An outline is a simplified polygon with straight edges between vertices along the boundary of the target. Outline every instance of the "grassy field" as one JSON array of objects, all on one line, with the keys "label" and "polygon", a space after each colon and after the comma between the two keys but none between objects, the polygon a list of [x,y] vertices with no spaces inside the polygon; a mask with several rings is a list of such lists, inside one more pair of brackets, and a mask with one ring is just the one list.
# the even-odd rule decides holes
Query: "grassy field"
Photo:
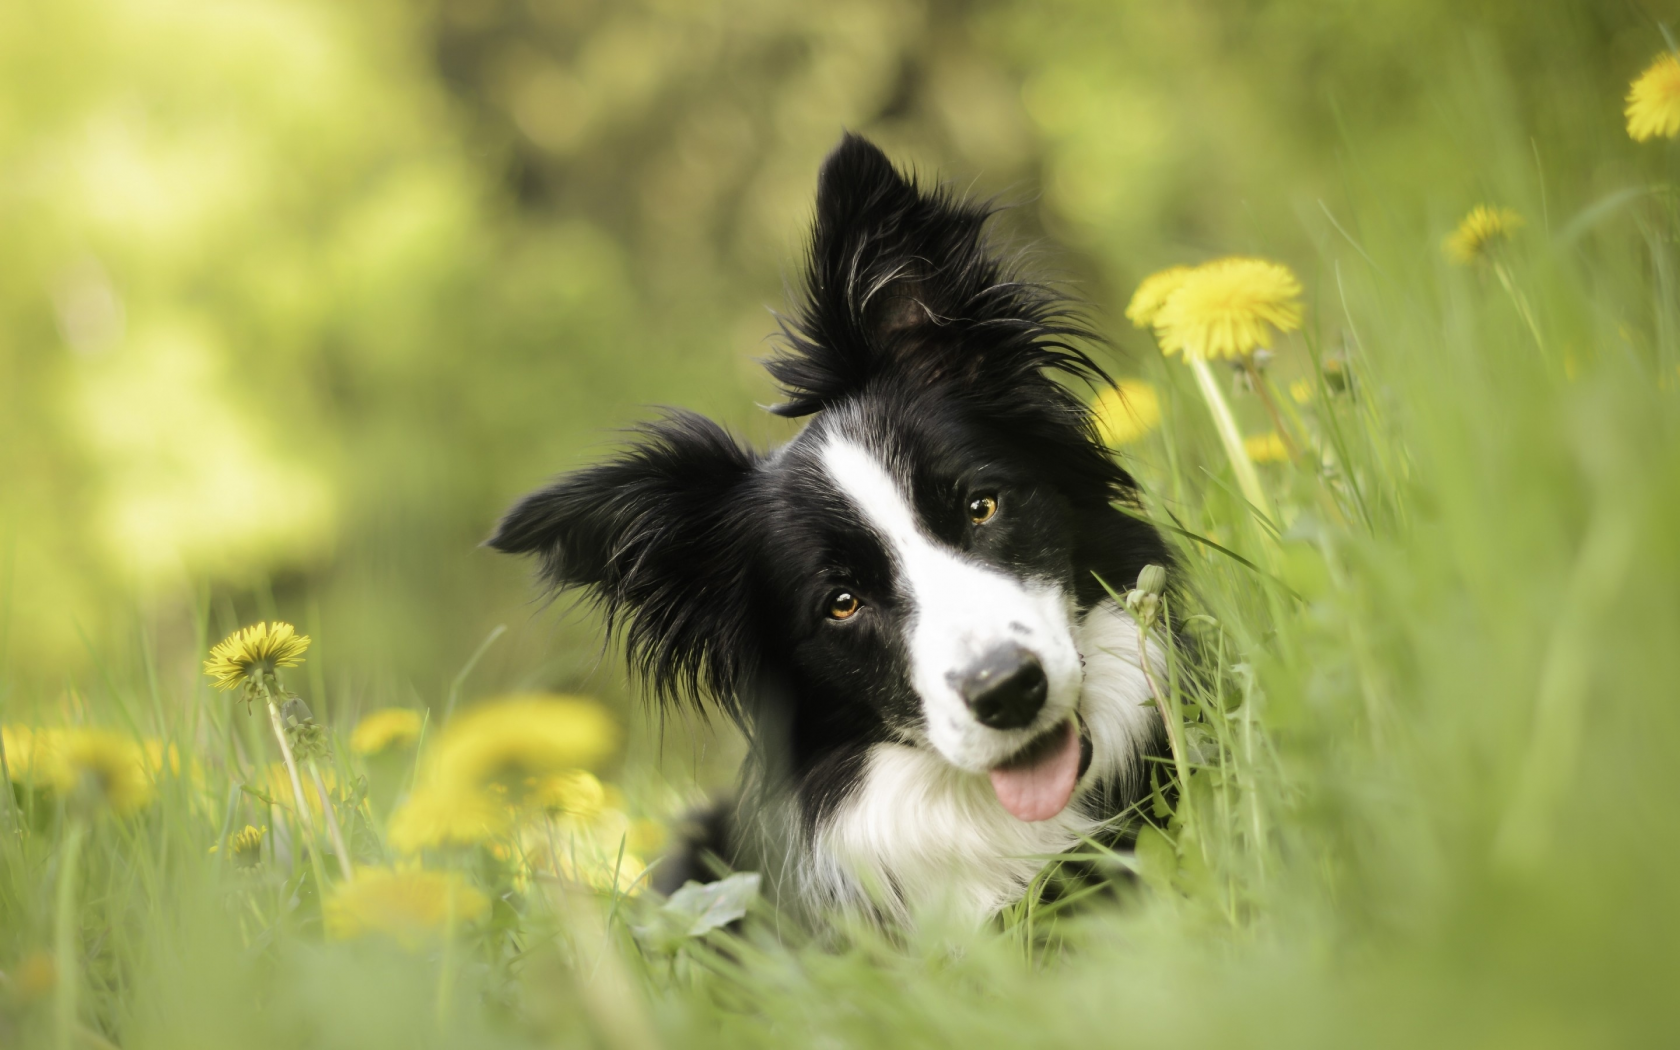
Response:
[{"label": "grassy field", "polygon": [[[1457,219],[1347,138],[1342,205],[1303,204],[1305,325],[1282,342],[1265,381],[1298,455],[1256,455],[1267,516],[1246,499],[1190,369],[1114,321],[1159,399],[1160,423],[1122,449],[1146,486],[1149,514],[1172,530],[1185,575],[1167,613],[1194,641],[1206,674],[1171,676],[1188,780],[1174,813],[1160,800],[1135,855],[1097,857],[1114,890],[1057,906],[1024,904],[981,932],[940,925],[815,940],[745,893],[662,905],[637,880],[682,794],[612,757],[619,733],[587,703],[550,711],[581,744],[533,758],[567,771],[548,802],[527,801],[520,821],[447,837],[478,817],[438,809],[410,849],[403,808],[448,787],[448,758],[495,736],[471,717],[502,703],[561,703],[479,695],[470,664],[426,694],[428,715],[380,740],[352,735],[370,708],[328,688],[333,635],[324,631],[278,681],[307,700],[323,735],[293,728],[302,791],[311,792],[310,749],[346,858],[315,792],[299,804],[262,696],[177,684],[149,639],[97,648],[91,667],[54,687],[4,685],[8,792],[0,811],[0,1046],[110,1047],[967,1046],[1651,1046],[1673,1041],[1680,962],[1680,702],[1680,207],[1666,138],[1607,175],[1591,149],[1628,149],[1612,94],[1567,142],[1502,134],[1498,105],[1453,124],[1463,140],[1484,142],[1477,199],[1524,219],[1467,262],[1442,250]],[[1257,391],[1218,380],[1251,436],[1269,428]],[[203,609],[193,644],[201,658],[236,623]],[[15,632],[32,610],[8,599],[0,633]],[[1467,81],[1465,98],[1500,93]]]}]

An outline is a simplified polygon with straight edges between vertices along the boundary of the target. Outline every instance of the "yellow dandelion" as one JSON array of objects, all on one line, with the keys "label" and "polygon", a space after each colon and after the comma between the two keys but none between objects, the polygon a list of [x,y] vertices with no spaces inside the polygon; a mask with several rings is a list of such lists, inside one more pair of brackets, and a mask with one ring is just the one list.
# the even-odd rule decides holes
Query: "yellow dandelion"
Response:
[{"label": "yellow dandelion", "polygon": [[643,876],[648,867],[641,858],[627,850],[621,854],[616,853],[591,860],[581,860],[575,855],[560,855],[558,873],[561,878],[600,891],[614,890],[620,894],[637,896],[646,885]]},{"label": "yellow dandelion", "polygon": [[413,869],[359,868],[353,881],[340,884],[323,905],[324,926],[329,938],[344,939],[375,935],[388,937],[409,948],[417,948],[448,934],[452,928],[478,922],[489,914],[489,902],[485,895],[466,883],[458,874]]},{"label": "yellow dandelion", "polygon": [[1239,359],[1271,344],[1273,332],[1296,331],[1302,324],[1301,285],[1289,267],[1262,259],[1235,257],[1212,261],[1194,270],[1167,298],[1154,320],[1164,353],[1182,352],[1188,359]]},{"label": "yellow dandelion", "polygon": [[38,730],[19,725],[8,725],[0,728],[0,747],[3,747],[11,780],[20,785],[35,784],[40,778],[36,763],[37,749],[43,746],[55,730]]},{"label": "yellow dandelion", "polygon": [[369,713],[359,721],[350,738],[350,748],[358,754],[372,755],[395,749],[411,747],[418,739],[423,725],[423,716],[412,708],[382,708]]},{"label": "yellow dandelion", "polygon": [[11,990],[18,1000],[26,1003],[44,996],[56,986],[58,979],[57,967],[52,956],[45,951],[36,951],[22,959],[12,969]]},{"label": "yellow dandelion", "polygon": [[[228,842],[229,854],[235,867],[243,869],[251,869],[260,865],[262,844],[267,832],[266,826],[260,828],[247,824],[244,828],[230,837]],[[209,852],[213,854],[219,852],[219,846],[211,846]]]},{"label": "yellow dandelion", "polygon": [[1658,136],[1673,138],[1680,133],[1680,60],[1674,53],[1663,53],[1630,85],[1625,112],[1628,134],[1636,141],[1644,142]]},{"label": "yellow dandelion", "polygon": [[583,699],[545,694],[517,694],[479,704],[461,713],[440,731],[433,759],[433,781],[457,791],[502,790],[516,803],[546,778],[565,771],[592,766],[604,759],[617,745],[617,727],[599,704]]},{"label": "yellow dandelion", "polygon": [[151,801],[153,789],[143,748],[133,740],[113,732],[96,729],[70,729],[49,734],[36,733],[31,760],[34,781],[65,797],[108,806],[114,813],[129,813],[144,807]]},{"label": "yellow dandelion", "polygon": [[1156,428],[1161,420],[1159,397],[1153,385],[1140,379],[1122,379],[1113,387],[1102,391],[1091,408],[1101,439],[1113,449],[1138,441]]},{"label": "yellow dandelion", "polygon": [[647,818],[639,818],[632,821],[626,833],[626,848],[631,852],[644,856],[657,854],[664,848],[668,838],[668,830],[663,822]]},{"label": "yellow dandelion", "polygon": [[1278,433],[1274,431],[1262,435],[1252,436],[1245,439],[1244,444],[1245,452],[1254,463],[1280,462],[1288,458],[1287,447]]},{"label": "yellow dandelion", "polygon": [[204,671],[219,689],[233,689],[250,679],[273,674],[276,668],[298,666],[310,643],[309,636],[298,635],[291,624],[277,621],[258,623],[239,630],[212,648],[209,659],[205,660]]},{"label": "yellow dandelion", "polygon": [[1513,209],[1478,204],[1463,219],[1453,233],[1444,240],[1443,249],[1449,259],[1463,265],[1468,265],[1487,257],[1501,243],[1509,240],[1524,223],[1522,216]]},{"label": "yellow dandelion", "polygon": [[1194,270],[1188,266],[1176,266],[1158,272],[1145,279],[1138,287],[1125,312],[1127,318],[1138,328],[1147,328],[1154,324],[1160,311],[1169,297],[1181,287]]},{"label": "yellow dandelion", "polygon": [[539,780],[528,798],[529,804],[549,812],[563,813],[587,819],[601,813],[607,799],[607,791],[599,779],[586,770],[569,770]]},{"label": "yellow dandelion", "polygon": [[405,854],[415,854],[427,849],[474,846],[504,837],[512,828],[514,814],[505,801],[491,792],[455,789],[434,784],[423,784],[392,815],[388,830],[388,840],[392,847]]},{"label": "yellow dandelion", "polygon": [[1298,404],[1307,405],[1314,398],[1314,385],[1309,379],[1299,379],[1291,382],[1288,387],[1291,398]]},{"label": "yellow dandelion", "polygon": [[607,809],[590,819],[560,817],[548,822],[527,827],[522,837],[525,857],[533,872],[554,874],[567,881],[602,891],[615,889],[621,893],[639,893],[647,866],[631,844],[634,823],[622,811]]}]

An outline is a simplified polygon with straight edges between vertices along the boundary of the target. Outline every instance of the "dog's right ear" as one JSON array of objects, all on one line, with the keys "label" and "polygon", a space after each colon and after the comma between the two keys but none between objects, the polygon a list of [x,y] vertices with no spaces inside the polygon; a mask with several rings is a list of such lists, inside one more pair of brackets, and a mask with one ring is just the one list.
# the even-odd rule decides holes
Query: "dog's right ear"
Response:
[{"label": "dog's right ear", "polygon": [[738,687],[756,659],[749,624],[747,583],[755,519],[743,496],[757,459],[718,425],[696,414],[680,413],[642,428],[639,442],[619,457],[564,477],[518,502],[504,517],[486,545],[505,553],[538,555],[541,578],[554,591],[583,588],[604,608],[610,630],[623,635],[631,665],[663,699],[699,701],[708,694],[733,714],[738,714]]},{"label": "dog's right ear", "polygon": [[921,186],[913,176],[898,171],[877,145],[849,133],[822,164],[803,292],[792,314],[782,319],[782,350],[765,363],[787,398],[772,410],[788,418],[810,415],[884,380],[898,387],[946,384],[1004,406],[1026,398],[1055,415],[1085,412],[1048,374],[1098,380],[1103,372],[1079,345],[1091,338],[1055,291],[1018,273],[1008,253],[995,252],[985,233],[992,206],[960,199],[944,188]]}]

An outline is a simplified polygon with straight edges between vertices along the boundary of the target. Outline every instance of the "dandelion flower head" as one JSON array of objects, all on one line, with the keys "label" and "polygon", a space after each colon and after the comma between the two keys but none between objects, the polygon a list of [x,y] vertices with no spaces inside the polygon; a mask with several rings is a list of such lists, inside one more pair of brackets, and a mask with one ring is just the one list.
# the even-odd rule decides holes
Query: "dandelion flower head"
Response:
[{"label": "dandelion flower head", "polygon": [[30,771],[35,782],[66,798],[73,797],[104,805],[117,814],[130,813],[146,806],[152,800],[153,786],[144,750],[138,743],[117,733],[96,729],[69,729],[54,732],[34,734]]},{"label": "dandelion flower head", "polygon": [[600,763],[617,745],[617,728],[604,709],[590,700],[546,694],[516,694],[476,705],[457,716],[440,732],[434,756],[434,782],[459,791],[500,790],[516,803],[551,775]]},{"label": "dandelion flower head", "polygon": [[409,708],[390,707],[370,712],[359,721],[350,738],[350,748],[358,754],[372,755],[395,749],[411,747],[418,739],[424,722],[421,713]]},{"label": "dandelion flower head", "polygon": [[1659,56],[1630,86],[1625,112],[1628,134],[1636,141],[1644,142],[1656,137],[1675,138],[1680,132],[1680,59],[1670,51]]},{"label": "dandelion flower head", "polygon": [[530,804],[552,813],[562,813],[587,819],[597,815],[604,809],[607,799],[606,788],[599,779],[586,770],[570,770],[552,775],[537,782],[529,799]]},{"label": "dandelion flower head", "polygon": [[276,668],[298,666],[310,643],[309,636],[298,635],[291,624],[277,621],[257,623],[237,631],[214,647],[204,665],[204,672],[213,679],[216,688],[231,689],[263,674],[273,674]]},{"label": "dandelion flower head", "polygon": [[454,789],[448,786],[426,783],[416,790],[391,817],[387,838],[394,849],[410,855],[429,849],[473,846],[501,838],[512,829],[514,814],[504,799],[490,792]]},{"label": "dandelion flower head", "polygon": [[446,934],[453,927],[481,921],[489,912],[489,900],[456,874],[413,869],[359,868],[354,881],[340,885],[323,905],[323,920],[327,935],[338,940],[373,935],[384,935],[413,950]]},{"label": "dandelion flower head", "polygon": [[54,730],[38,730],[22,725],[7,725],[0,728],[0,746],[4,751],[11,780],[21,785],[31,784],[38,779],[36,760],[37,749],[53,734]]},{"label": "dandelion flower head", "polygon": [[1137,328],[1147,328],[1154,324],[1162,307],[1170,296],[1180,288],[1193,271],[1189,266],[1176,266],[1158,272],[1148,277],[1139,285],[1126,310],[1126,316]]},{"label": "dandelion flower head", "polygon": [[1140,379],[1121,379],[1116,385],[1101,392],[1092,407],[1094,420],[1101,438],[1112,449],[1136,442],[1157,428],[1162,421],[1158,393],[1152,384]]},{"label": "dandelion flower head", "polygon": [[1302,324],[1301,285],[1289,267],[1263,259],[1235,257],[1211,261],[1192,271],[1178,288],[1169,295],[1154,319],[1162,350],[1169,354],[1181,352],[1190,360],[1239,359],[1271,345],[1272,333],[1297,330]]},{"label": "dandelion flower head", "polygon": [[1275,430],[1266,434],[1247,437],[1244,442],[1245,451],[1251,460],[1256,463],[1280,462],[1288,458],[1287,449],[1281,437]]},{"label": "dandelion flower head", "polygon": [[51,955],[43,951],[36,951],[18,962],[12,970],[12,993],[23,1003],[43,997],[57,985],[58,979],[57,967]]},{"label": "dandelion flower head", "polygon": [[588,820],[563,816],[546,823],[529,825],[523,833],[525,852],[534,871],[552,873],[570,882],[597,890],[635,894],[641,887],[646,865],[635,850],[635,823],[621,810],[608,808]]},{"label": "dandelion flower head", "polygon": [[1508,240],[1524,223],[1522,216],[1513,209],[1478,204],[1464,218],[1455,230],[1444,242],[1444,250],[1450,260],[1464,265],[1468,265],[1488,256],[1497,245]]},{"label": "dandelion flower head", "polygon": [[[267,831],[266,827],[260,828],[247,824],[243,829],[231,836],[228,841],[229,854],[235,867],[243,869],[252,869],[260,865],[262,843]],[[210,850],[212,854],[219,852],[219,847],[213,845]]]}]

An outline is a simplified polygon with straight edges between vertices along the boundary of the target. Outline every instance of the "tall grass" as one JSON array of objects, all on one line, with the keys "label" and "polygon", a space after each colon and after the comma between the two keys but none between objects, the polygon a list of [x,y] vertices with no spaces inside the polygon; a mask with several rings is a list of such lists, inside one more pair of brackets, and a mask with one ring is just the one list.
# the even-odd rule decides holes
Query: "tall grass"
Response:
[{"label": "tall grass", "polygon": [[[1135,855],[1088,854],[1109,879],[1073,905],[1024,903],[981,932],[939,925],[814,940],[760,905],[739,929],[650,938],[657,903],[470,870],[489,887],[510,887],[482,929],[423,949],[322,937],[317,878],[295,848],[246,873],[211,851],[248,819],[285,816],[239,787],[273,742],[225,696],[167,686],[144,638],[59,696],[7,697],[7,721],[95,721],[177,745],[188,760],[159,774],[157,799],[136,817],[97,816],[75,835],[66,808],[21,788],[0,803],[0,1045],[125,1047],[1122,1045],[1650,1045],[1672,1038],[1680,922],[1680,703],[1680,295],[1673,191],[1664,184],[1559,201],[1515,155],[1499,188],[1531,221],[1500,257],[1505,268],[1449,266],[1438,247],[1449,216],[1422,222],[1423,199],[1373,198],[1323,222],[1322,254],[1309,273],[1309,327],[1279,358],[1280,383],[1306,381],[1282,406],[1308,455],[1260,467],[1279,520],[1264,522],[1239,495],[1193,380],[1176,362],[1152,362],[1166,423],[1133,453],[1153,517],[1172,528],[1187,581],[1168,609],[1203,668],[1171,672],[1193,771],[1173,813],[1161,797]],[[386,856],[379,821],[346,804],[354,852],[364,861]],[[370,772],[347,756],[340,731],[335,762],[345,784]],[[311,701],[339,710],[317,676]],[[1259,420],[1251,395],[1235,393],[1240,411]]]}]

